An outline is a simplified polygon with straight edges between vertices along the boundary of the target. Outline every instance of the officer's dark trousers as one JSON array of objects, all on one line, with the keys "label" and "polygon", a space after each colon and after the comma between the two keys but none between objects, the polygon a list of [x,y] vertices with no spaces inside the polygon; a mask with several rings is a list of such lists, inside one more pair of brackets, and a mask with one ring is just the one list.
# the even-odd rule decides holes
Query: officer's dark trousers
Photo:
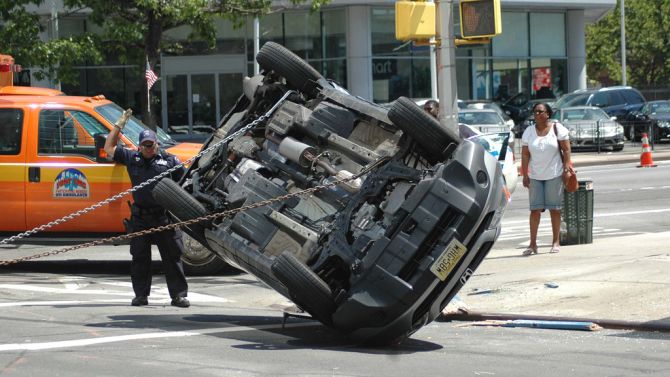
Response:
[{"label": "officer's dark trousers", "polygon": [[[156,244],[159,250],[170,296],[173,298],[178,297],[186,297],[188,288],[181,260],[183,245],[180,231],[168,230],[161,232],[132,238],[130,242],[130,252],[132,256],[131,271],[131,279],[135,296],[149,296],[152,281],[151,266],[151,245]],[[168,218],[164,215],[140,215],[132,214],[131,219],[131,230],[135,232],[168,224]]]}]

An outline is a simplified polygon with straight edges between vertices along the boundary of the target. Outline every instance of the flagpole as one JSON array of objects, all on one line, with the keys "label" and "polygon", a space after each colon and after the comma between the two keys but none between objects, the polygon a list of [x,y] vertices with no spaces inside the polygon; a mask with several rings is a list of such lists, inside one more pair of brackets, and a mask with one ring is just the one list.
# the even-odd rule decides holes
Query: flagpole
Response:
[{"label": "flagpole", "polygon": [[[147,82],[146,88],[147,86],[147,113],[149,114],[151,113],[150,106],[150,89],[149,85],[148,78],[145,77],[145,81]],[[146,68],[145,72],[150,69],[149,61],[148,58],[148,54],[146,57]]]}]

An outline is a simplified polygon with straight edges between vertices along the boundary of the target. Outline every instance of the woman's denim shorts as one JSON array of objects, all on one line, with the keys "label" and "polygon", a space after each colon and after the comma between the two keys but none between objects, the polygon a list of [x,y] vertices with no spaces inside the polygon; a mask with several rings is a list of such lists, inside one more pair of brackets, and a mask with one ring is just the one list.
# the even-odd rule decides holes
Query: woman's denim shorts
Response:
[{"label": "woman's denim shorts", "polygon": [[539,210],[543,209],[554,210],[558,210],[562,209],[564,188],[563,187],[562,176],[557,177],[549,180],[540,180],[530,179],[529,198],[530,210]]}]

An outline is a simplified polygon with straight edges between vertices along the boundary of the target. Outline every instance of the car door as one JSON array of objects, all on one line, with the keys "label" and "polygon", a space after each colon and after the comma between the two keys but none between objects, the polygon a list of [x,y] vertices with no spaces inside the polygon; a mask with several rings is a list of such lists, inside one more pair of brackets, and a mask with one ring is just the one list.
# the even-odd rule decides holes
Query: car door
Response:
[{"label": "car door", "polygon": [[[108,134],[108,129],[95,116],[84,109],[52,108],[37,109],[37,137],[32,140],[33,158],[28,161],[29,181],[26,187],[26,221],[29,229],[49,222],[90,206],[114,195],[129,187],[129,180],[124,166],[110,162],[100,163],[96,161],[96,151],[94,141],[95,133]],[[116,201],[50,229],[54,231],[81,232],[123,232],[122,219],[129,214],[125,199]]]},{"label": "car door", "polygon": [[26,214],[25,189],[27,176],[26,171],[26,142],[29,117],[23,109],[12,106],[0,108],[0,173],[0,207],[5,215],[0,217],[0,231],[23,231],[26,227]]}]

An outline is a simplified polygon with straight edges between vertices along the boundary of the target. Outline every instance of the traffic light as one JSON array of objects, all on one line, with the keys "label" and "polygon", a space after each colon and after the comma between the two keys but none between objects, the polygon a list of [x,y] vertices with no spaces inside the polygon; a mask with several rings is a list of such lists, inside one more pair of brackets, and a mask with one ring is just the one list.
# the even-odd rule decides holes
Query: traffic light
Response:
[{"label": "traffic light", "polygon": [[460,12],[461,38],[465,39],[476,38],[485,38],[494,36],[502,33],[500,0],[460,0],[459,6]]},{"label": "traffic light", "polygon": [[395,25],[396,39],[403,41],[428,39],[435,36],[436,30],[435,24],[436,24],[435,4],[430,2],[416,1],[397,1],[395,4]]}]

